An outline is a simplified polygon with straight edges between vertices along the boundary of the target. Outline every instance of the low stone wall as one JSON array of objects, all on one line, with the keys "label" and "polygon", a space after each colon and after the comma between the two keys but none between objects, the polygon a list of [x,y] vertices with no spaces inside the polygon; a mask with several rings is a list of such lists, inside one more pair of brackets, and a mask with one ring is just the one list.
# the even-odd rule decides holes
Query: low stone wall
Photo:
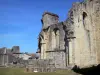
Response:
[{"label": "low stone wall", "polygon": [[48,59],[47,60],[41,59],[34,59],[32,60],[28,60],[26,64],[26,69],[27,71],[31,70],[31,72],[51,72],[55,71],[56,67],[55,69],[55,65],[53,61],[54,60]]},{"label": "low stone wall", "polygon": [[8,63],[8,64],[4,66],[6,67],[11,67],[16,68],[14,67],[21,68],[25,68],[26,70],[26,72],[53,72],[57,70],[59,68],[57,68],[54,60],[50,59],[31,59],[27,60],[17,59],[17,63],[16,64],[12,63]]}]

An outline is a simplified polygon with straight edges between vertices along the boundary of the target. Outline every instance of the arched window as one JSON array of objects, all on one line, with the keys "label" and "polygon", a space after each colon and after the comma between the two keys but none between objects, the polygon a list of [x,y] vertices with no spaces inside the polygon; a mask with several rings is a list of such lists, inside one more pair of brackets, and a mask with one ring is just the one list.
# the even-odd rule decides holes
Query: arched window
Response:
[{"label": "arched window", "polygon": [[59,48],[59,30],[56,31],[56,37],[55,35],[56,39],[56,48]]},{"label": "arched window", "polygon": [[59,47],[59,29],[57,28],[55,28],[52,33],[52,47],[53,51],[54,49],[58,49]]},{"label": "arched window", "polygon": [[54,30],[52,33],[52,49],[53,51],[56,47],[56,40],[55,35],[56,37]]},{"label": "arched window", "polygon": [[85,12],[83,12],[83,23],[84,27],[86,27],[87,15],[87,13]]},{"label": "arched window", "polygon": [[85,12],[83,12],[83,20],[87,17],[87,13]]}]

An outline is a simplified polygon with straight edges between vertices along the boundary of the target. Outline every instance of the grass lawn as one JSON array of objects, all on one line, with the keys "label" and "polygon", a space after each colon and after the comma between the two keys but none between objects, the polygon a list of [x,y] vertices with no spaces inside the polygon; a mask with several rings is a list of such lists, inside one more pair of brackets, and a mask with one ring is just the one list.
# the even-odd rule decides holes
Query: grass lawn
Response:
[{"label": "grass lawn", "polygon": [[74,71],[66,70],[61,70],[56,72],[48,73],[27,73],[23,70],[25,69],[19,68],[0,68],[0,75],[79,75],[73,72]]}]

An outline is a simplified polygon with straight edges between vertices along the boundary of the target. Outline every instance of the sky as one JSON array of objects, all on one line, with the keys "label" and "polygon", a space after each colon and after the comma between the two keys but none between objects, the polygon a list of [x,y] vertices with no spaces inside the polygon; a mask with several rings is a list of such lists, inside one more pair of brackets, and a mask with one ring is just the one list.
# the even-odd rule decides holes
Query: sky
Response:
[{"label": "sky", "polygon": [[43,12],[47,11],[50,12],[54,13],[59,15],[59,20],[62,21],[66,20],[67,18],[68,12],[71,7],[72,7],[72,3],[74,2],[81,1],[79,0],[0,0],[0,48],[3,47],[12,48],[14,46],[20,46],[20,51],[22,52],[35,53],[37,51],[38,47],[38,37],[40,30],[41,32],[42,25],[41,20]]}]

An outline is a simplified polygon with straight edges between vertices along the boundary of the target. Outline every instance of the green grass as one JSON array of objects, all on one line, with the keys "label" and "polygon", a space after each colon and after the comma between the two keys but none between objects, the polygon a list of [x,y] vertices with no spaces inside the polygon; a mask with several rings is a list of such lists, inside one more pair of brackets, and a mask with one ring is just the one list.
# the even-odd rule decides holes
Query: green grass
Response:
[{"label": "green grass", "polygon": [[56,72],[48,73],[26,73],[24,70],[26,69],[18,68],[0,68],[0,75],[79,75],[70,70],[60,70]]}]

